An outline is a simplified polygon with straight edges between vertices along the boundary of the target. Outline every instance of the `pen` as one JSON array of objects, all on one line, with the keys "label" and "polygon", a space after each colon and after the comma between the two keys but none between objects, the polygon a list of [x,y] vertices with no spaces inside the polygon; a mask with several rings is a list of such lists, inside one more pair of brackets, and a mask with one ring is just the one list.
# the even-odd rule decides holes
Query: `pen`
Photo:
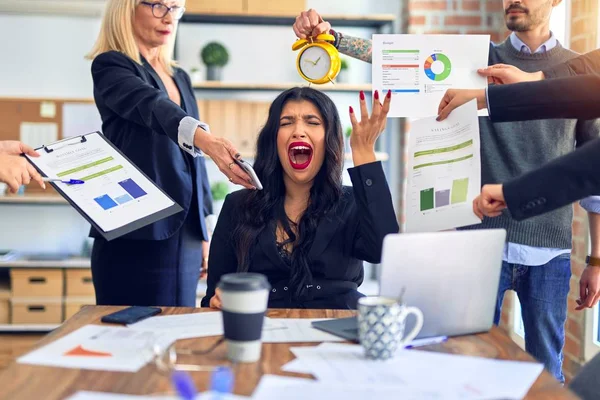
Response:
[{"label": "pen", "polygon": [[227,398],[228,395],[232,393],[234,384],[234,376],[233,371],[228,367],[222,366],[216,368],[211,375],[210,384],[211,400],[219,400]]},{"label": "pen", "polygon": [[405,349],[409,349],[429,345],[442,343],[448,340],[447,336],[439,336],[441,337],[436,337],[420,339],[413,340],[409,345],[405,346]]},{"label": "pen", "polygon": [[86,183],[82,180],[78,180],[74,179],[65,180],[52,178],[43,178],[43,181],[46,182],[60,182],[68,184],[81,184]]},{"label": "pen", "polygon": [[172,384],[181,400],[194,400],[196,396],[197,392],[193,381],[190,375],[184,372],[180,371],[174,371],[171,377]]}]

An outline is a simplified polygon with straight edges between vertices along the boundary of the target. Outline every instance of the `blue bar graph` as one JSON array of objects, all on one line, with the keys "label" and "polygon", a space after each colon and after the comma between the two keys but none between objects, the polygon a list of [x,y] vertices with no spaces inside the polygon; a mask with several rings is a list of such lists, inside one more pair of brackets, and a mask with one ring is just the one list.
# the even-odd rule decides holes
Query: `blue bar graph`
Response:
[{"label": "blue bar graph", "polygon": [[135,199],[136,199],[143,196],[147,194],[146,192],[131,179],[129,179],[119,182],[119,185],[125,190]]},{"label": "blue bar graph", "polygon": [[108,210],[112,208],[117,206],[117,203],[110,197],[106,194],[103,195],[98,197],[94,199],[104,210]]},{"label": "blue bar graph", "polygon": [[119,204],[123,204],[133,200],[131,196],[129,194],[125,194],[115,198],[115,201]]}]

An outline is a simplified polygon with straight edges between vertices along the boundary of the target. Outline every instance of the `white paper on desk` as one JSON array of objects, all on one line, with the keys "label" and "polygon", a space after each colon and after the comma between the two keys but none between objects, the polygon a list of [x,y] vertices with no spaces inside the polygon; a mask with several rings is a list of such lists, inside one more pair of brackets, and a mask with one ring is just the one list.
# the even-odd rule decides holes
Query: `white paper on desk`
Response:
[{"label": "white paper on desk", "polygon": [[40,168],[49,178],[85,180],[84,184],[77,185],[57,184],[68,197],[105,232],[109,232],[168,208],[174,204],[152,181],[147,178],[132,164],[128,161],[97,133],[84,136],[88,141],[81,143],[79,137],[69,139],[52,146],[53,152],[39,151],[40,157],[27,157],[30,161]]},{"label": "white paper on desk", "polygon": [[481,170],[479,124],[475,100],[473,100],[454,110],[446,120],[439,122],[433,117],[412,121],[408,139],[407,154],[406,217],[405,232],[429,232],[438,231],[476,224],[481,222],[472,210],[472,201],[480,193],[481,183]]},{"label": "white paper on desk", "polygon": [[[222,314],[219,310],[212,312],[206,312],[152,317],[133,324],[128,325],[129,328],[139,330],[148,330],[158,332],[163,332],[176,340],[200,337],[218,336],[223,335],[223,329]],[[276,323],[272,319],[265,317],[263,328],[263,334],[270,329],[277,329],[281,327],[281,323]]]},{"label": "white paper on desk", "polygon": [[312,368],[312,373],[318,380],[331,383],[400,386],[415,389],[427,388],[429,393],[437,392],[464,399],[501,398],[519,399],[524,397],[543,369],[543,365],[538,363],[499,360],[415,350],[400,351],[393,359],[382,361],[366,360],[361,345],[349,345],[334,343],[324,343],[316,347],[298,347],[290,350]]},{"label": "white paper on desk", "polygon": [[252,400],[303,400],[307,399],[316,400],[330,400],[334,399],[355,400],[362,400],[371,398],[382,399],[425,400],[457,400],[460,398],[450,394],[440,395],[437,391],[424,388],[415,388],[404,386],[396,386],[353,384],[348,385],[300,378],[283,377],[272,375],[264,375],[259,383],[252,396]]},{"label": "white paper on desk", "polygon": [[268,330],[264,330],[262,336],[263,343],[283,343],[306,342],[334,342],[345,341],[345,339],[339,337],[314,328],[311,325],[313,321],[318,321],[324,319],[287,319],[270,319],[274,324],[281,327]]},{"label": "white paper on desk", "polygon": [[389,117],[425,117],[436,116],[439,104],[447,90],[452,88],[463,89],[482,89],[487,87],[487,78],[478,75],[477,69],[487,67],[490,42],[490,35],[436,35],[408,34],[375,34],[373,38],[372,65],[372,78],[373,90],[378,90],[384,95],[389,89],[393,92]]},{"label": "white paper on desk", "polygon": [[[149,395],[130,395],[115,393],[102,392],[80,391],[65,400],[180,400],[180,397],[175,396]],[[212,392],[204,392],[196,396],[195,400],[211,400],[215,399],[224,400],[247,400],[250,398],[231,394],[223,394],[219,393],[217,398]]]},{"label": "white paper on desk", "polygon": [[152,345],[157,344],[166,347],[174,340],[160,332],[133,330],[128,328],[96,325],[87,325],[53,342],[27,354],[17,360],[20,363],[69,368],[131,372],[136,372],[153,358]]}]

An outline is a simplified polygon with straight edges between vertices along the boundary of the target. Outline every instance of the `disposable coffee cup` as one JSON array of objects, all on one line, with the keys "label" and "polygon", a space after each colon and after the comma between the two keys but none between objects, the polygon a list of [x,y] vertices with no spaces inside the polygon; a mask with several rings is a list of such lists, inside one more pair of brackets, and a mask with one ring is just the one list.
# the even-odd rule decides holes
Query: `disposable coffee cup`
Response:
[{"label": "disposable coffee cup", "polygon": [[261,356],[262,341],[261,341],[262,329],[269,296],[270,286],[268,280],[264,275],[255,273],[234,273],[222,275],[217,287],[221,290],[221,295],[224,335],[227,347],[227,354],[230,361],[245,363],[258,361]]}]

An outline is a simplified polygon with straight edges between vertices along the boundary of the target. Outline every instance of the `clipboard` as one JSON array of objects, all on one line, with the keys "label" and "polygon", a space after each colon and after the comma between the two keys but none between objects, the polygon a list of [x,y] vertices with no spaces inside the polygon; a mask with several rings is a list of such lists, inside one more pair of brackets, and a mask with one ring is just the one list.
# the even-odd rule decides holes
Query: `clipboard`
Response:
[{"label": "clipboard", "polygon": [[[168,207],[114,229],[106,231],[66,193],[55,182],[47,182],[80,214],[100,233],[102,237],[108,241],[115,239],[148,225],[183,211],[183,208],[178,204],[163,190],[158,186],[141,170],[99,131],[96,131],[63,139],[48,145],[44,145],[36,149],[36,151],[48,154],[60,149],[73,146],[73,148],[83,143],[87,143],[89,135],[97,135],[128,163],[127,168],[133,168],[153,185],[154,188],[167,198],[173,204]],[[25,157],[43,177],[48,177],[46,173],[35,162],[36,158]]]}]

